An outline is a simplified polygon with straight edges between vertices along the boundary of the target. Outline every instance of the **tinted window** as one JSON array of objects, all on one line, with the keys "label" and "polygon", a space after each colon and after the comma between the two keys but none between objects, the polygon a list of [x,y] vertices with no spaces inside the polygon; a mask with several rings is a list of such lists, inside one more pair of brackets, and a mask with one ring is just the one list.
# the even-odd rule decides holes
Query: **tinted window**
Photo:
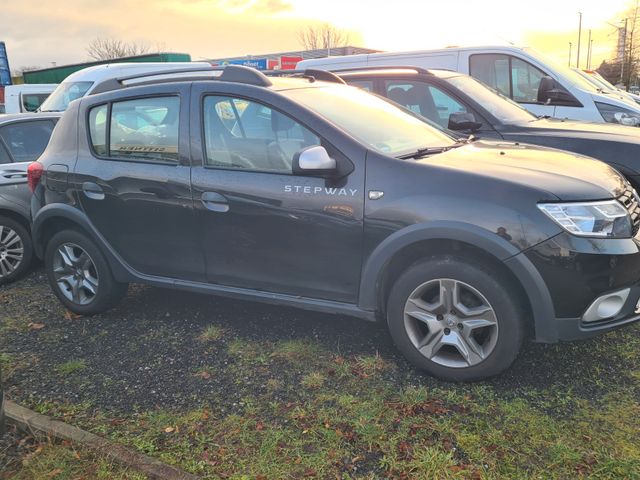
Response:
[{"label": "tinted window", "polygon": [[42,120],[40,121],[18,122],[0,127],[0,136],[10,151],[13,157],[15,162],[30,162],[35,160],[42,154],[48,143],[55,124],[48,120]]},{"label": "tinted window", "polygon": [[410,110],[423,116],[445,128],[447,127],[450,114],[456,112],[467,112],[467,108],[452,97],[435,86],[429,85],[423,82],[399,81],[386,81],[385,86],[387,97],[392,100]]},{"label": "tinted window", "polygon": [[[163,161],[178,162],[179,115],[180,99],[176,97],[154,97],[118,102],[114,102],[111,107],[110,126],[107,126],[107,106],[94,107],[89,113],[89,122],[91,141],[96,153],[120,159]],[[106,135],[107,128],[110,128],[110,142],[107,146]]]},{"label": "tinted window", "polygon": [[349,79],[348,81],[349,85],[352,85],[372,93],[373,89],[373,81],[371,80],[353,80]]},{"label": "tinted window", "polygon": [[470,75],[505,95],[511,97],[511,90],[509,66],[509,56],[498,54],[479,54],[470,56]]},{"label": "tinted window", "polygon": [[46,99],[49,95],[49,93],[27,93],[22,95],[22,102],[24,110],[30,112],[35,112]]},{"label": "tinted window", "polygon": [[218,96],[208,96],[204,103],[204,117],[206,160],[209,166],[283,173],[291,173],[294,154],[305,148],[320,144],[320,139],[293,119],[260,103],[234,98]]},{"label": "tinted window", "polygon": [[2,143],[0,143],[0,164],[4,164],[11,163],[11,159],[6,149]]}]

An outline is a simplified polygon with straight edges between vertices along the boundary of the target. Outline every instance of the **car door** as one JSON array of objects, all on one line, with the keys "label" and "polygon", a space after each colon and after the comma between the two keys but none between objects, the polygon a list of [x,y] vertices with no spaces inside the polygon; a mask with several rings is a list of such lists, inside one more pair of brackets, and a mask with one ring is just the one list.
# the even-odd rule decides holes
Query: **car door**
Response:
[{"label": "car door", "polygon": [[87,107],[79,113],[88,121],[88,128],[81,128],[78,159],[73,176],[81,206],[91,222],[109,244],[131,267],[143,274],[190,280],[204,280],[202,253],[194,237],[194,221],[190,183],[190,172],[188,148],[188,86],[156,86],[153,95],[138,97],[125,91],[109,102],[93,103],[90,96],[82,103]]},{"label": "car door", "polygon": [[[474,54],[469,57],[469,74],[499,92],[517,102],[536,116],[548,116],[553,117],[557,116],[556,105],[538,103],[537,94],[541,79],[547,74],[535,66],[519,58],[510,55],[494,53]],[[579,107],[570,107],[574,110]]]},{"label": "car door", "polygon": [[16,121],[0,125],[0,196],[20,205],[25,211],[29,210],[30,199],[31,193],[27,186],[27,171],[28,165],[39,157],[46,147],[55,125],[55,119],[42,119],[36,120]]},{"label": "car door", "polygon": [[345,302],[356,302],[360,275],[363,228],[364,160],[351,174],[339,180],[292,174],[292,162],[295,154],[306,147],[322,144],[338,162],[350,162],[336,148],[301,121],[283,112],[288,110],[281,99],[272,99],[274,103],[232,93],[216,93],[203,86],[194,85],[191,109],[200,113],[192,118],[192,150],[194,154],[193,181],[194,205],[206,259],[207,278],[210,283],[283,294]]}]

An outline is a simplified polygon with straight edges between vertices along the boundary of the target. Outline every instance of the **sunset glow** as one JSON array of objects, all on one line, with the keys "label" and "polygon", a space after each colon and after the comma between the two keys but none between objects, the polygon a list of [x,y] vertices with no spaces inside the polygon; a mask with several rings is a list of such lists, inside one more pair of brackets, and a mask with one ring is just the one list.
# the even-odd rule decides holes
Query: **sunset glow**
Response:
[{"label": "sunset glow", "polygon": [[629,4],[628,0],[611,0],[605,3],[590,0],[557,2],[546,0],[527,5],[502,0],[433,2],[398,0],[393,2],[328,0],[317,2],[298,0],[163,0],[155,1],[129,0],[68,0],[63,4],[52,0],[9,2],[1,8],[0,31],[8,48],[13,68],[80,62],[87,59],[85,45],[97,36],[141,42],[167,50],[190,53],[194,59],[256,54],[299,49],[298,32],[308,24],[329,22],[349,32],[350,44],[385,50],[406,50],[443,47],[448,45],[509,44],[532,46],[562,62],[568,61],[569,42],[573,42],[574,58],[577,45],[578,10],[583,13],[582,57],[586,62],[588,29],[592,29],[594,66],[604,59],[611,58],[616,39],[615,27],[607,23],[620,23]]}]

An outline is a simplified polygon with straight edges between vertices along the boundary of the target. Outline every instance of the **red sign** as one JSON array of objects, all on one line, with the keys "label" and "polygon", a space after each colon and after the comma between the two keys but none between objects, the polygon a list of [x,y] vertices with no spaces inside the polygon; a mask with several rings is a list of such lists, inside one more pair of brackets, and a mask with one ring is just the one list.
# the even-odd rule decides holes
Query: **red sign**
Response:
[{"label": "red sign", "polygon": [[303,58],[299,56],[280,56],[280,66],[281,70],[295,70],[298,62],[303,61]]},{"label": "red sign", "polygon": [[268,59],[268,70],[274,70],[278,68],[279,66],[279,61],[274,59]]},{"label": "red sign", "polygon": [[0,104],[4,104],[4,86],[0,86]]}]

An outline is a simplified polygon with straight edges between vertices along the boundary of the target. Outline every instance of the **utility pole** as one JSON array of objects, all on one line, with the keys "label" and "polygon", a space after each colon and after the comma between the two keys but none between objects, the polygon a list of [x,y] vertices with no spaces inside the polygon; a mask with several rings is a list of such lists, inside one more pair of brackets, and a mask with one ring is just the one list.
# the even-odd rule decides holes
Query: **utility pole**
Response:
[{"label": "utility pole", "polygon": [[627,23],[628,19],[625,19],[624,24],[623,37],[622,58],[621,62],[620,79],[620,83],[624,83],[624,65],[626,61],[626,50],[627,28]]},{"label": "utility pole", "polygon": [[571,63],[572,49],[572,42],[569,42],[569,53],[568,62],[568,66],[571,67]]},{"label": "utility pole", "polygon": [[591,29],[589,29],[588,34],[588,41],[587,60],[587,69],[590,69],[591,48],[592,44],[591,35]]},{"label": "utility pole", "polygon": [[576,67],[579,68],[580,60],[581,37],[582,14],[582,12],[578,12],[579,16],[579,31],[578,35],[577,52],[577,56]]},{"label": "utility pole", "polygon": [[590,42],[589,54],[588,59],[588,68],[591,69],[592,69],[591,59],[592,55],[593,47],[593,39],[591,39]]}]

